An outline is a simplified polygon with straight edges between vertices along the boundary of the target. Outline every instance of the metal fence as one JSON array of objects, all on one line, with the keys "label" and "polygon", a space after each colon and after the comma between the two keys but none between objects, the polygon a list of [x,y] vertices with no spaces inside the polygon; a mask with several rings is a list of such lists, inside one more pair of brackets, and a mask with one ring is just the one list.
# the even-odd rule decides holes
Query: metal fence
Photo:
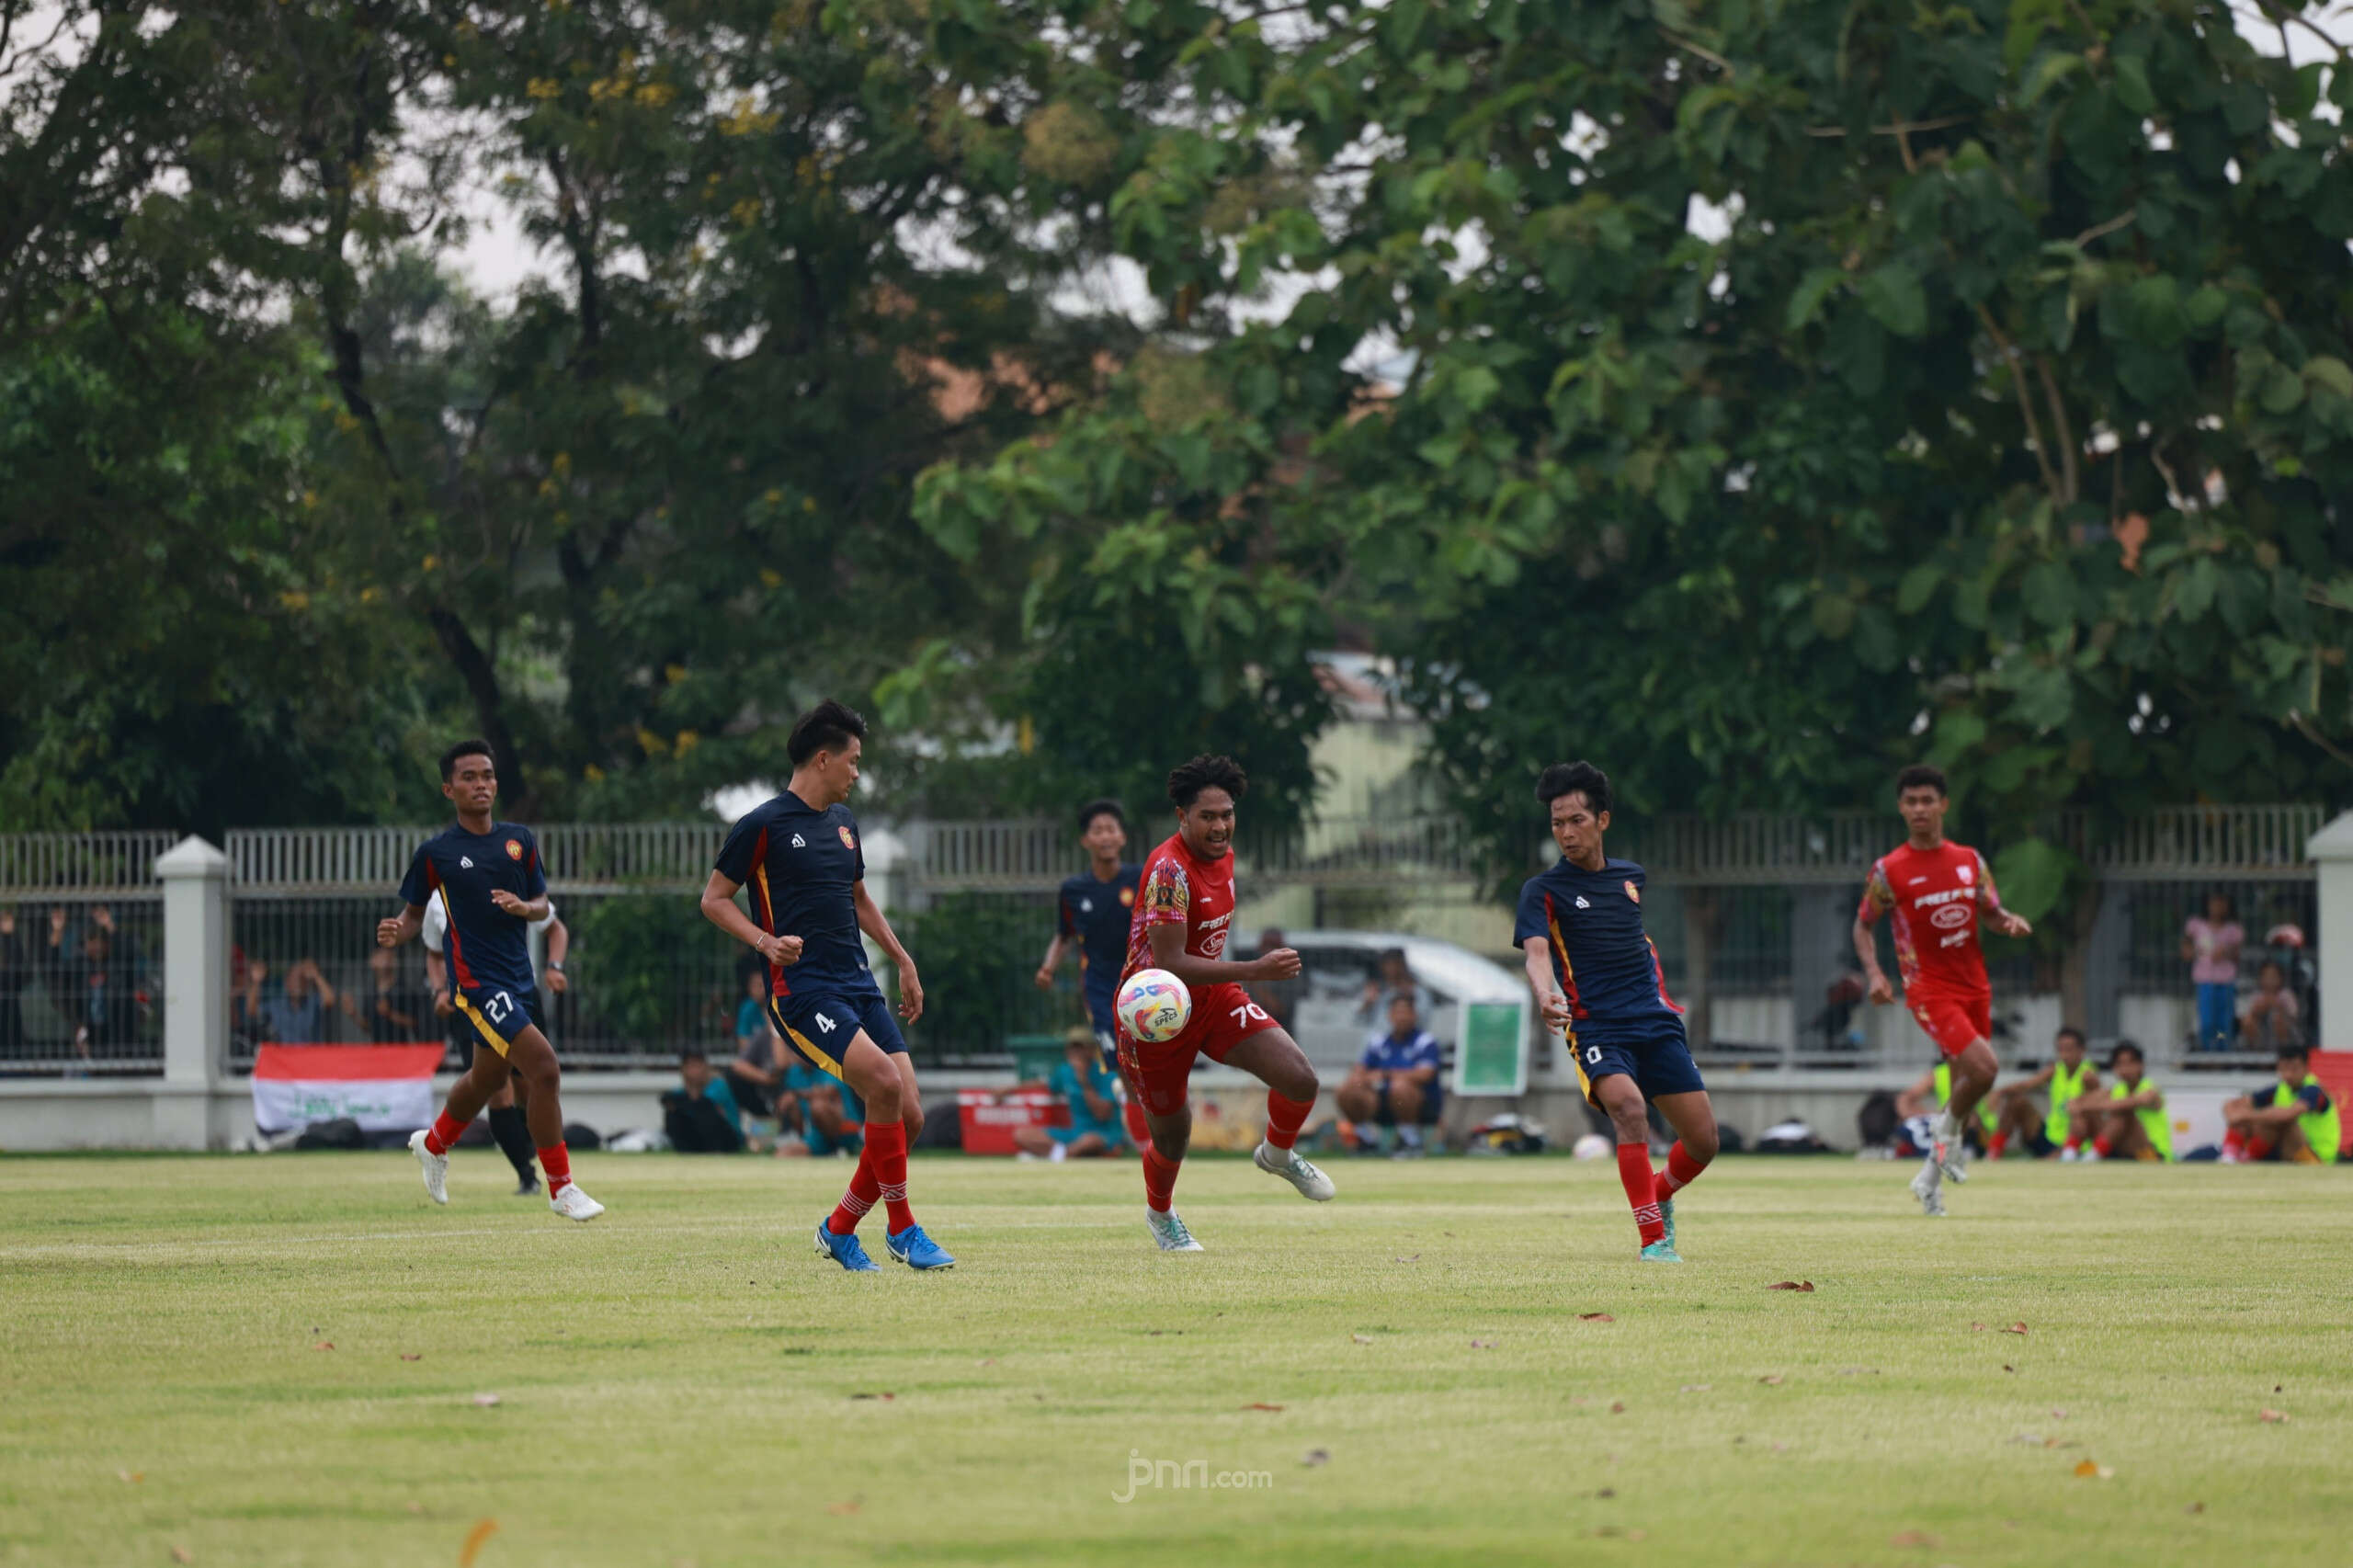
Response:
[{"label": "metal fence", "polygon": [[[1845,962],[1846,922],[1871,859],[1902,838],[1901,823],[1880,812],[1807,818],[1757,814],[1714,821],[1671,817],[1625,824],[1611,847],[1647,864],[1655,892],[1649,914],[1671,987],[1695,990],[1685,902],[1704,892],[1714,913],[1704,991],[1777,1008],[1779,1040],[1743,1040],[1766,1061],[1855,1060],[1823,984]],[[540,825],[537,832],[570,942],[564,994],[551,997],[551,1032],[569,1067],[664,1064],[684,1047],[732,1052],[747,980],[746,954],[701,918],[695,901],[726,830],[720,823]],[[257,1040],[441,1039],[446,1024],[429,1015],[419,949],[382,953],[372,935],[427,827],[238,830],[224,846],[231,863],[232,1067],[248,1067]],[[0,835],[0,1074],[160,1072],[161,903],[153,868],[173,834]],[[1051,891],[1082,859],[1064,821],[870,824],[877,892],[924,964],[930,1010],[908,1034],[920,1057],[937,1062],[1000,1062],[1008,1037],[1054,1031],[1083,1017],[1069,969],[1045,992],[1032,979],[1051,926]],[[2252,992],[2262,958],[2279,959],[2312,1032],[2317,999],[2307,960],[2317,918],[2314,883],[2302,846],[2329,813],[2302,805],[2172,808],[2110,824],[2075,813],[2045,825],[2102,883],[2101,926],[2092,939],[2094,992],[2184,999],[2191,991],[2181,924],[2216,891],[2233,897],[2250,942],[2242,985]],[[1309,888],[1324,924],[1376,925],[1419,903],[1495,908],[1496,870],[1458,818],[1421,814],[1324,819],[1283,840],[1243,844],[1235,866],[1245,900]],[[1996,985],[2006,997],[2055,987],[2050,959],[1990,944]],[[2308,945],[2265,944],[2276,926],[2299,927]],[[2187,1042],[2149,1040],[2163,1061]],[[1531,832],[1530,867],[1548,851]]]}]

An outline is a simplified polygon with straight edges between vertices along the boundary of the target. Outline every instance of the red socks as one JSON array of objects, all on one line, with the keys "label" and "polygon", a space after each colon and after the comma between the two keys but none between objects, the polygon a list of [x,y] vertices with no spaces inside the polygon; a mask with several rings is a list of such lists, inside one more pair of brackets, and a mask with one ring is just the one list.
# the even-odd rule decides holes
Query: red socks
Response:
[{"label": "red socks", "polygon": [[1313,1107],[1313,1098],[1302,1102],[1290,1099],[1270,1088],[1267,1098],[1267,1122],[1264,1141],[1276,1149],[1288,1150],[1293,1147],[1298,1133]]},{"label": "red socks", "polygon": [[881,1198],[881,1187],[872,1163],[874,1143],[870,1135],[865,1141],[847,1190],[828,1221],[828,1228],[835,1234],[854,1233],[860,1220]]},{"label": "red socks", "polygon": [[2081,1137],[2070,1136],[2065,1142],[2063,1146],[2066,1151],[2079,1151],[2082,1145]]},{"label": "red socks", "polygon": [[2271,1140],[2256,1137],[2249,1137],[2245,1143],[2245,1156],[2248,1161],[2257,1162],[2268,1160],[2272,1151],[2273,1145]]},{"label": "red socks", "polygon": [[1996,1132],[1991,1135],[1988,1142],[1987,1158],[1991,1160],[1997,1160],[2002,1157],[2006,1144],[2008,1135],[2005,1132]]},{"label": "red socks", "polygon": [[1171,1210],[1173,1192],[1181,1163],[1165,1160],[1152,1142],[1146,1142],[1142,1155],[1148,1206],[1156,1212],[1166,1213]]},{"label": "red socks", "polygon": [[545,1177],[548,1193],[551,1199],[571,1183],[567,1144],[560,1140],[556,1144],[537,1148],[537,1154]]},{"label": "red socks", "polygon": [[1616,1147],[1621,1182],[1634,1215],[1643,1246],[1663,1239],[1665,1228],[1655,1192],[1656,1180],[1649,1162],[1648,1146],[1644,1143],[1620,1143]]},{"label": "red socks", "polygon": [[1679,1140],[1670,1149],[1665,1170],[1657,1174],[1654,1189],[1654,1200],[1662,1203],[1673,1198],[1679,1190],[1688,1186],[1704,1171],[1706,1164],[1693,1158]]},{"label": "red socks", "polygon": [[907,1147],[904,1121],[881,1122],[870,1120],[866,1125],[864,1162],[870,1162],[871,1172],[886,1209],[887,1231],[894,1235],[915,1224],[907,1199]]},{"label": "red socks", "polygon": [[453,1119],[445,1106],[426,1135],[425,1145],[427,1152],[437,1156],[444,1156],[454,1147],[465,1130],[465,1125]]},{"label": "red socks", "polygon": [[2095,1153],[2104,1160],[2111,1154],[2111,1142],[2108,1137],[2102,1136],[2093,1140],[2092,1147]]}]

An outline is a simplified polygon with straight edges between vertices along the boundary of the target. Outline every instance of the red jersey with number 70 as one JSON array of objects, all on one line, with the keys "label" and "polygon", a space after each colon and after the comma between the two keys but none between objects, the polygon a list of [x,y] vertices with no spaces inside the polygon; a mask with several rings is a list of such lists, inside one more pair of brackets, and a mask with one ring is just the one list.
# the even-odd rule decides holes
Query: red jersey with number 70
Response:
[{"label": "red jersey with number 70", "polygon": [[1975,996],[1991,994],[1980,940],[1981,911],[2000,908],[1991,872],[1976,849],[1947,841],[1927,851],[1905,844],[1875,862],[1859,908],[1859,916],[1866,925],[1889,913],[1906,998],[1923,995]]},{"label": "red jersey with number 70", "polygon": [[1225,952],[1235,906],[1233,858],[1228,854],[1208,862],[1193,856],[1179,835],[1174,835],[1154,849],[1142,865],[1120,982],[1141,970],[1156,967],[1148,935],[1154,926],[1182,923],[1186,930],[1185,951],[1199,958],[1217,960]]}]

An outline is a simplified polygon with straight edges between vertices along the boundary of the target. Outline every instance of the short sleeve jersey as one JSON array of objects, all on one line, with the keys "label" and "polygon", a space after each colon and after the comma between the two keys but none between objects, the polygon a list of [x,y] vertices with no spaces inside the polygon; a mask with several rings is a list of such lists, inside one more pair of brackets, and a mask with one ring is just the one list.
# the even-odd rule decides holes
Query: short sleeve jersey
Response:
[{"label": "short sleeve jersey", "polygon": [[1904,844],[1875,862],[1858,910],[1866,925],[1889,913],[1905,995],[1975,996],[1991,994],[1980,940],[1980,909],[1999,905],[1990,871],[1976,849],[1947,841],[1927,851]]},{"label": "short sleeve jersey", "polygon": [[[1067,1106],[1073,1127],[1081,1131],[1093,1131],[1101,1132],[1116,1128],[1120,1116],[1116,1096],[1116,1076],[1098,1062],[1093,1064],[1084,1081],[1066,1061],[1056,1065],[1048,1078],[1048,1088]],[[1100,1098],[1110,1103],[1111,1116],[1106,1119],[1093,1117],[1084,1095],[1090,1089]]]},{"label": "short sleeve jersey", "polygon": [[1120,865],[1109,881],[1100,881],[1089,870],[1069,877],[1062,885],[1057,903],[1057,931],[1078,944],[1083,988],[1090,995],[1109,996],[1120,974],[1142,871],[1137,865]]},{"label": "short sleeve jersey", "polygon": [[400,897],[414,907],[439,904],[445,928],[441,942],[455,985],[463,990],[529,992],[535,985],[527,937],[530,923],[498,909],[491,895],[501,888],[526,901],[545,893],[547,885],[535,838],[527,826],[494,822],[488,833],[477,835],[455,824],[418,846],[401,887]]},{"label": "short sleeve jersey", "polygon": [[1641,899],[1647,875],[1640,864],[1610,858],[1597,871],[1582,869],[1564,858],[1523,885],[1517,910],[1514,942],[1521,947],[1531,937],[1545,938],[1557,982],[1575,1020],[1603,1025],[1681,1017],[1683,1009],[1665,994],[1661,960],[1643,926]]},{"label": "short sleeve jersey", "polygon": [[[444,952],[448,920],[444,906],[438,899],[426,903],[420,935],[422,945],[426,951],[437,955]],[[528,931],[543,933],[556,919],[556,907],[551,900],[546,916],[538,920],[526,922]]]},{"label": "short sleeve jersey", "polygon": [[857,822],[845,804],[817,812],[787,790],[739,819],[724,842],[715,867],[722,875],[749,889],[752,916],[765,933],[799,937],[804,944],[798,962],[770,966],[771,992],[778,997],[804,994],[880,995],[858,926],[854,892],[865,871]]},{"label": "short sleeve jersey", "polygon": [[1360,1065],[1373,1071],[1412,1071],[1426,1067],[1439,1067],[1442,1061],[1441,1048],[1436,1037],[1427,1030],[1418,1029],[1411,1038],[1400,1040],[1391,1033],[1381,1033],[1369,1040],[1360,1056]]},{"label": "short sleeve jersey", "polygon": [[1120,979],[1154,965],[1148,935],[1154,926],[1181,924],[1186,933],[1185,952],[1214,960],[1224,956],[1235,905],[1231,854],[1206,862],[1192,856],[1179,835],[1174,835],[1153,851],[1142,864]]}]

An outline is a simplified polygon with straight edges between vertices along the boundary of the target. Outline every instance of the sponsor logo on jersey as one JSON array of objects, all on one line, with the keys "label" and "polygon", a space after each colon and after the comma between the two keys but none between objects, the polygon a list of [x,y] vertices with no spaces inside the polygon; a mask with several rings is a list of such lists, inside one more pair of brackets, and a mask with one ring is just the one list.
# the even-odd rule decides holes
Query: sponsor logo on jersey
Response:
[{"label": "sponsor logo on jersey", "polygon": [[1959,903],[1947,903],[1936,909],[1930,917],[1931,924],[1941,929],[1950,929],[1967,925],[1972,917],[1972,911],[1969,905]]},{"label": "sponsor logo on jersey", "polygon": [[518,861],[523,858],[523,849],[518,840],[509,839],[505,843],[505,848],[510,858]]},{"label": "sponsor logo on jersey", "polygon": [[1623,886],[1629,899],[1638,904],[1642,902],[1639,888],[1632,881],[1629,880],[1624,882]]},{"label": "sponsor logo on jersey", "polygon": [[836,830],[840,840],[846,848],[856,849],[857,842],[850,829],[846,825],[839,825]]}]

